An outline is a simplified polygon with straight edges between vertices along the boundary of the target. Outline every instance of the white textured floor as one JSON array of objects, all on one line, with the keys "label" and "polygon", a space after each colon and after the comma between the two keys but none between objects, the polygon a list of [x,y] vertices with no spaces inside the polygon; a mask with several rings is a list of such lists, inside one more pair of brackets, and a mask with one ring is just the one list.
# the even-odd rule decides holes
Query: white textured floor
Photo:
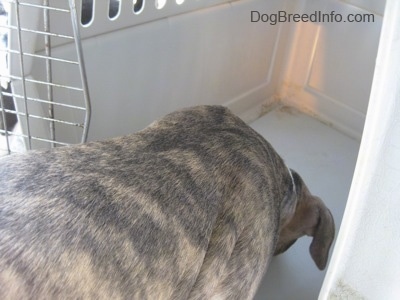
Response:
[{"label": "white textured floor", "polygon": [[[281,108],[271,112],[252,123],[251,126],[268,140],[285,161],[288,166],[298,172],[304,180],[312,193],[321,197],[333,214],[336,225],[336,234],[339,229],[351,183],[359,147],[359,142],[308,116],[287,108]],[[255,298],[257,300],[310,300],[317,299],[325,273],[318,270],[307,251],[312,238],[304,237],[296,242],[287,252],[273,259]]]}]

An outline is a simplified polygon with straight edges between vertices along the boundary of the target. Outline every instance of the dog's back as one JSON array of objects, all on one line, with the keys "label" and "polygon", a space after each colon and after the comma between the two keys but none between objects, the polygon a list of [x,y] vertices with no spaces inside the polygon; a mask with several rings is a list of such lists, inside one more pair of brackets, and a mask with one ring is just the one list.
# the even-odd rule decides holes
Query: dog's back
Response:
[{"label": "dog's back", "polygon": [[291,180],[281,159],[264,139],[224,108],[216,106],[203,106],[176,112],[169,115],[140,132],[129,136],[47,151],[36,151],[8,156],[0,160],[0,294],[2,299],[12,298],[115,299],[121,298],[138,299],[205,299],[212,296],[230,297],[224,288],[228,285],[239,285],[231,299],[253,294],[274,249],[277,237],[281,203],[290,190]]}]

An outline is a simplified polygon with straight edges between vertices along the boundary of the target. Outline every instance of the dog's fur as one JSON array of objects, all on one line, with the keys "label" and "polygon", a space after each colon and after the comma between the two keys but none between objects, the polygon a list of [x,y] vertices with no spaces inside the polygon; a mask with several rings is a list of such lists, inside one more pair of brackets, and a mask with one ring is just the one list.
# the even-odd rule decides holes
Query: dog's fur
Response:
[{"label": "dog's fur", "polygon": [[268,142],[225,108],[218,106],[202,106],[174,112],[134,135],[80,145],[11,155],[0,160],[0,299],[251,299],[254,295],[272,254],[284,251],[299,237],[305,234],[314,236],[310,251],[319,269],[325,267],[334,232],[333,220],[329,211],[319,199],[311,195],[297,173],[290,171]]}]

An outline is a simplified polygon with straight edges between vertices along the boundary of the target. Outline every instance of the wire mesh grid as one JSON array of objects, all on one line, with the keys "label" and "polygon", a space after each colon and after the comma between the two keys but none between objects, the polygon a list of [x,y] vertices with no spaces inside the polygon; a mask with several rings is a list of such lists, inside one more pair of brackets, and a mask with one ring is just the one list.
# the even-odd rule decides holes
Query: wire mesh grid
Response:
[{"label": "wire mesh grid", "polygon": [[[0,155],[32,149],[53,147],[83,142],[87,139],[91,110],[86,76],[83,58],[75,0],[69,0],[67,7],[65,1],[33,0],[29,1],[9,0],[1,0],[3,16],[8,12],[7,22],[0,24],[3,34],[3,44],[0,48],[0,53],[2,57],[0,72],[2,86],[0,96],[0,151]],[[62,41],[66,41],[75,47],[75,57],[63,57],[63,53],[52,47],[53,40],[56,44]],[[51,25],[54,18],[65,18],[65,32],[54,32]]]}]

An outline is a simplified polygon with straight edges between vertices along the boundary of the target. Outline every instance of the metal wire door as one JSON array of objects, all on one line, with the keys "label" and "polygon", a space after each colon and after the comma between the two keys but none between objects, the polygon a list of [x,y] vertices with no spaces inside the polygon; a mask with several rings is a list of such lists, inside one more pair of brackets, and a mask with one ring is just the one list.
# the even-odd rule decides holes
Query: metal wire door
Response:
[{"label": "metal wire door", "polygon": [[[34,0],[27,1],[11,0],[3,0],[3,5],[8,7],[9,14],[7,24],[0,24],[1,28],[8,31],[0,51],[3,56],[2,64],[7,63],[0,70],[0,77],[2,85],[0,96],[0,155],[32,149],[53,147],[83,142],[87,139],[90,117],[90,101],[81,44],[78,19],[74,0],[69,0],[69,8],[64,1]],[[63,57],[63,52],[53,50],[58,45],[68,43],[74,45],[76,57]],[[55,32],[51,26],[53,18],[66,18],[65,26],[66,30],[62,32]]]}]

